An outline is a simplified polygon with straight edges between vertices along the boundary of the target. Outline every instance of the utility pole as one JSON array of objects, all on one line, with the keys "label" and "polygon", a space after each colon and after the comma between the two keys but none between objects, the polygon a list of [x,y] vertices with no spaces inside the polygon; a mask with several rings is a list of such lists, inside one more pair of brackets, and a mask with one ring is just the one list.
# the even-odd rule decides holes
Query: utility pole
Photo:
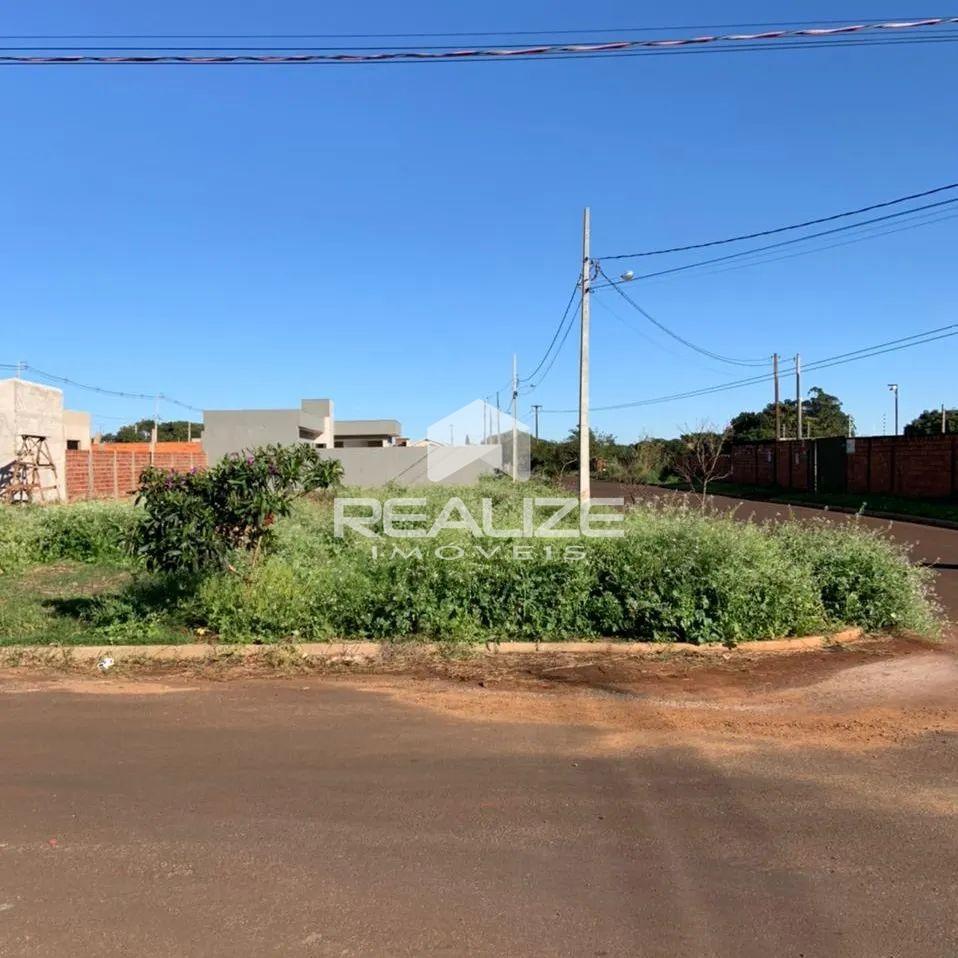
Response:
[{"label": "utility pole", "polygon": [[496,444],[501,446],[501,418],[500,395],[499,391],[497,389],[496,396]]},{"label": "utility pole", "polygon": [[897,438],[899,434],[899,384],[896,383],[888,384],[889,390],[894,394],[894,434]]},{"label": "utility pole", "polygon": [[156,395],[154,403],[154,410],[153,425],[151,433],[150,456],[150,460],[151,466],[155,464],[156,447],[158,438],[158,427],[159,405],[160,396]]},{"label": "utility pole", "polygon": [[781,423],[780,391],[779,374],[779,356],[777,352],[773,354],[774,391],[775,421],[776,442],[782,438]]},{"label": "utility pole", "polygon": [[515,352],[513,356],[512,377],[512,470],[511,468],[513,482],[518,481],[518,436],[517,407],[518,388],[517,369],[517,357]]},{"label": "utility pole", "polygon": [[187,425],[187,441],[190,442],[192,441],[192,436],[191,432],[192,428],[192,424],[190,416],[188,414]]},{"label": "utility pole", "polygon": [[580,507],[589,503],[591,497],[590,470],[589,386],[589,340],[591,277],[592,266],[590,248],[591,217],[590,209],[585,207],[583,217],[583,257],[581,287],[580,373],[579,410],[579,491]]},{"label": "utility pole", "polygon": [[802,401],[801,378],[801,359],[800,354],[796,354],[795,361],[796,385],[796,400],[797,422],[797,436],[800,441],[803,437],[803,416]]},{"label": "utility pole", "polygon": [[944,402],[941,405],[941,433],[945,435],[947,431],[946,420],[946,408]]},{"label": "utility pole", "polygon": [[532,409],[533,407],[535,419],[535,437],[538,441],[539,437],[539,413],[542,408],[542,404],[533,404]]}]

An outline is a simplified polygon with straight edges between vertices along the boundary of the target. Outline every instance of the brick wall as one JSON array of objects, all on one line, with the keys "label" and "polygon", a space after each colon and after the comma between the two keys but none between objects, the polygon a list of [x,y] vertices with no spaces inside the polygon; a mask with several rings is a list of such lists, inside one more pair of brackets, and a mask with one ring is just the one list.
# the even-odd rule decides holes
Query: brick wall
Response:
[{"label": "brick wall", "polygon": [[922,498],[947,498],[958,494],[958,437],[950,435],[917,438],[893,437],[878,437],[855,439],[854,450],[848,452],[846,462],[847,489],[852,492],[868,492]]},{"label": "brick wall", "polygon": [[[958,496],[958,435],[943,435],[916,438],[896,437],[866,437],[854,439],[854,449],[849,442],[845,451],[845,484],[848,492],[878,495],[893,495],[915,498],[946,498]],[[811,491],[813,484],[812,458],[815,454],[815,440],[803,441],[788,440],[780,442],[738,443],[732,448],[730,481],[742,484]]]},{"label": "brick wall", "polygon": [[[136,488],[140,473],[152,463],[148,447],[142,450],[138,448],[139,444],[129,444],[130,450],[122,447],[128,444],[112,444],[107,446],[95,445],[89,450],[66,450],[66,491],[68,501],[83,499],[121,498],[132,495]],[[200,446],[194,445],[191,449],[187,443],[159,443],[152,464],[158,468],[184,472],[195,469],[205,469],[207,465],[206,455]],[[187,447],[183,451],[163,449],[166,445]]]}]

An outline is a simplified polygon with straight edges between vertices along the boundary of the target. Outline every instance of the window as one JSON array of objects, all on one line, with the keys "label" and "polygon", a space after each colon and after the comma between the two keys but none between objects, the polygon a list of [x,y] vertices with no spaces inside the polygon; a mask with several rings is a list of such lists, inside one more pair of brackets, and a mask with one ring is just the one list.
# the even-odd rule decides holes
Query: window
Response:
[{"label": "window", "polygon": [[66,446],[67,450],[80,450],[80,441],[75,439],[67,439]]}]

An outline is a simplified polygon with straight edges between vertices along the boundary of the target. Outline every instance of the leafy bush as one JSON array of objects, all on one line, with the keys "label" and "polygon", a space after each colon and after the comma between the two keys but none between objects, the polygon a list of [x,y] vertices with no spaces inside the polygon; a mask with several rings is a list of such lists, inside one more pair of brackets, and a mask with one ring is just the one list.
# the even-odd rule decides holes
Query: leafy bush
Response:
[{"label": "leafy bush", "polygon": [[796,561],[807,567],[830,622],[856,625],[868,630],[902,628],[922,633],[934,633],[939,612],[932,590],[933,574],[931,570],[908,562],[908,548],[895,543],[886,536],[853,520],[838,524],[820,519],[810,523],[788,523],[776,528],[776,535]]},{"label": "leafy bush", "polygon": [[322,460],[315,448],[303,443],[290,446],[267,446],[243,454],[231,455],[206,471],[181,474],[150,468],[142,473],[136,503],[144,505],[144,514],[136,531],[135,550],[151,571],[198,574],[227,566],[234,550],[259,551],[272,544],[275,519],[288,515],[293,499],[312,490],[329,487],[340,480],[343,466],[336,460]]}]

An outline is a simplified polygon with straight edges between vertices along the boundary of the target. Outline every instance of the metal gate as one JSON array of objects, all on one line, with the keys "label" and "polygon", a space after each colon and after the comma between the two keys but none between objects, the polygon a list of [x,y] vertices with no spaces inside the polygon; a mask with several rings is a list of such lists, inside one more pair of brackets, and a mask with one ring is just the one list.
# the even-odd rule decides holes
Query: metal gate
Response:
[{"label": "metal gate", "polygon": [[815,492],[826,493],[841,493],[846,491],[846,445],[848,440],[842,437],[822,438],[814,440],[813,465],[813,488]]}]

